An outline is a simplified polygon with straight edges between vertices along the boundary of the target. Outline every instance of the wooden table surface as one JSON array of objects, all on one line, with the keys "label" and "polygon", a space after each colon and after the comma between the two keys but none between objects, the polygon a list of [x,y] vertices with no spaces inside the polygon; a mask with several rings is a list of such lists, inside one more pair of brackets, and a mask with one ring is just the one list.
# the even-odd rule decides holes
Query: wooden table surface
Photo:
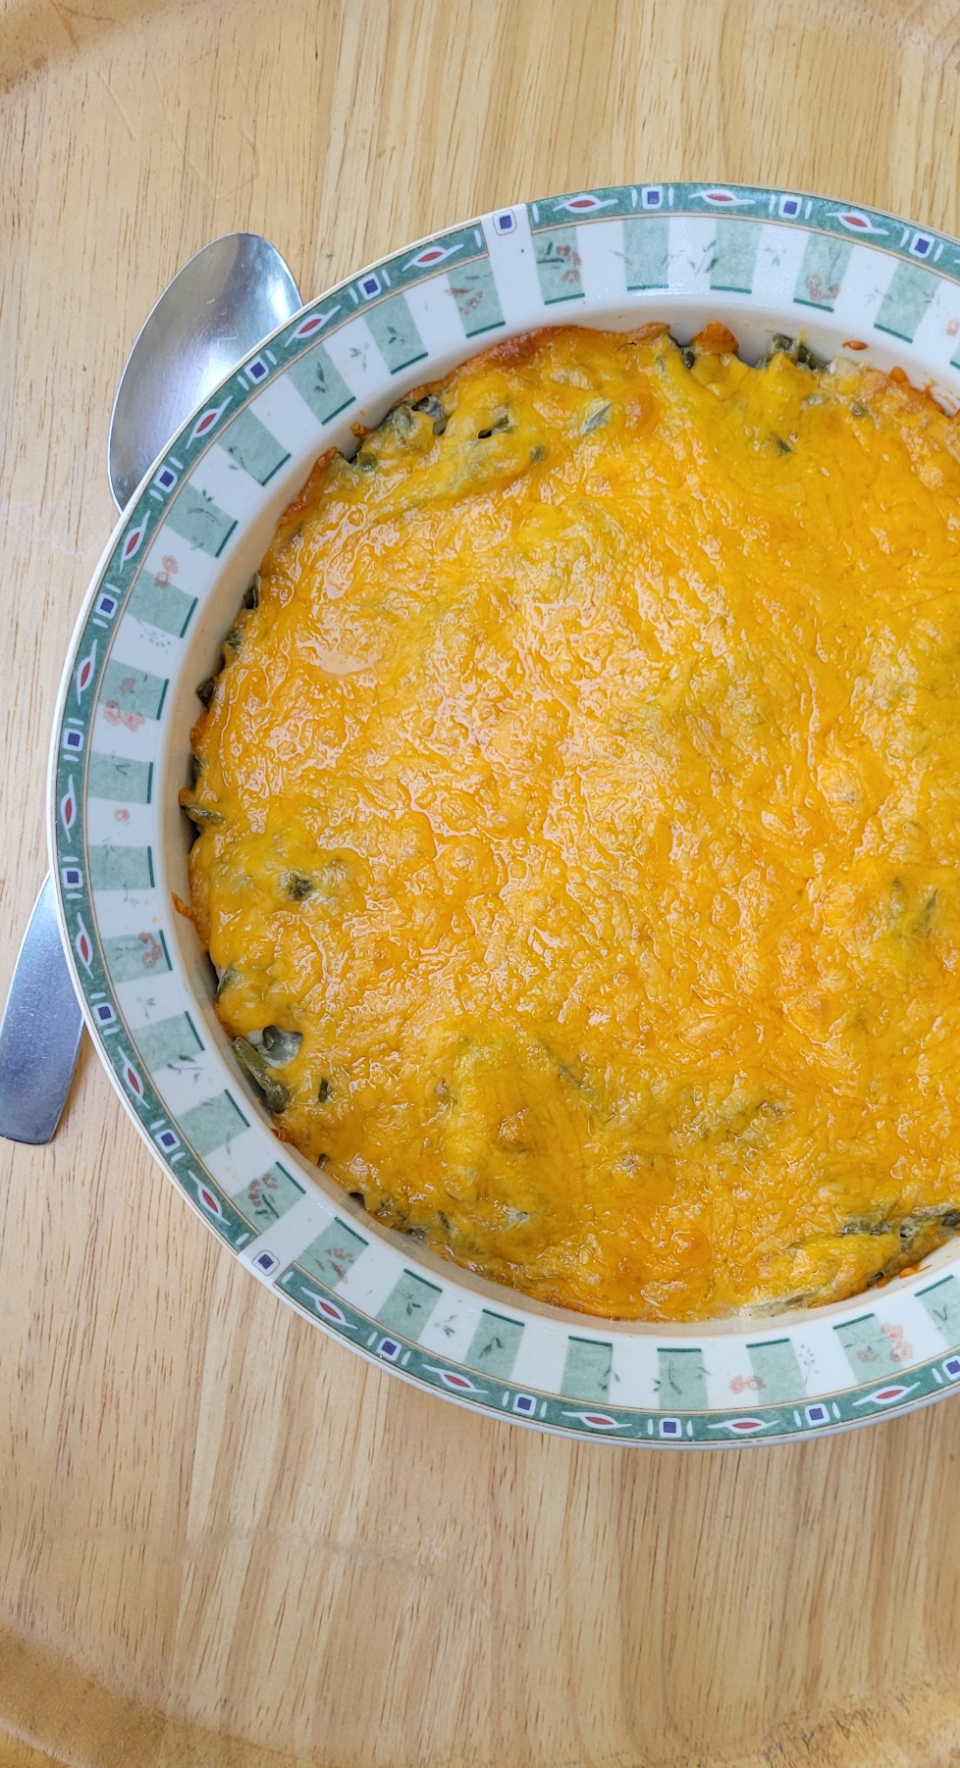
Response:
[{"label": "wooden table surface", "polygon": [[[831,1441],[683,1456],[553,1439],[461,1412],[372,1369],[280,1306],[202,1229],[145,1151],[87,1044],[60,1133],[47,1149],[0,1145],[0,1765],[113,1768],[551,1768],[928,1768],[960,1760],[960,1405],[955,1401]],[[103,460],[113,388],[138,325],[175,268],[209,238],[238,227],[265,233],[282,249],[306,295],[406,241],[496,205],[587,185],[678,177],[767,182],[846,197],[960,233],[960,7],[937,0],[114,0],[0,0],[0,570],[8,625],[0,697],[0,990],[43,873],[46,737],[69,629],[113,519]]]}]

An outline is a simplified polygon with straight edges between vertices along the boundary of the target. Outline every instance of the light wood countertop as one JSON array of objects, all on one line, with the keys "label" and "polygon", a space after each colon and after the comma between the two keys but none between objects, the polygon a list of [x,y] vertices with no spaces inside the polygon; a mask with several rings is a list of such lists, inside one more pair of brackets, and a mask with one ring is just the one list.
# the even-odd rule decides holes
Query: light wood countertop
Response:
[{"label": "light wood countertop", "polygon": [[[505,1427],[422,1395],[363,1363],[283,1308],[204,1231],[145,1151],[87,1044],[60,1134],[47,1149],[0,1145],[0,1765],[89,1768],[784,1768],[934,1768],[960,1760],[960,1405],[953,1402],[832,1441],[684,1456],[569,1442]],[[960,233],[960,7],[937,0],[144,0],[0,0],[0,561],[10,626],[0,699],[0,990],[44,872],[45,756],[61,664],[76,611],[113,520],[103,460],[114,385],[138,325],[177,266],[215,234],[246,227],[275,240],[308,296],[372,258],[491,206],[577,187],[671,177],[755,181],[835,194]]]}]

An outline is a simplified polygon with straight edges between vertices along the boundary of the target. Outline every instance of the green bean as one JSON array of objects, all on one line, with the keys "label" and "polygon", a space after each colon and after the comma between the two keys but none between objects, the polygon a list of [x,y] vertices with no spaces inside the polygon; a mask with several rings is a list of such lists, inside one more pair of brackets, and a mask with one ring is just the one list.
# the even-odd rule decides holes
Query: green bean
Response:
[{"label": "green bean", "polygon": [[582,433],[587,434],[607,423],[612,409],[611,401],[603,401],[592,409],[585,419],[582,426]]},{"label": "green bean", "polygon": [[435,435],[442,435],[448,422],[447,414],[435,394],[428,394],[415,405],[414,410],[423,411],[431,419]]},{"label": "green bean", "polygon": [[276,1079],[262,1053],[246,1038],[241,1036],[234,1039],[231,1048],[239,1065],[260,1090],[268,1110],[275,1115],[282,1113],[290,1102],[291,1091]]},{"label": "green bean", "polygon": [[284,1066],[296,1058],[303,1041],[302,1033],[288,1031],[274,1025],[269,1025],[263,1029],[261,1048],[265,1060],[272,1066]]}]

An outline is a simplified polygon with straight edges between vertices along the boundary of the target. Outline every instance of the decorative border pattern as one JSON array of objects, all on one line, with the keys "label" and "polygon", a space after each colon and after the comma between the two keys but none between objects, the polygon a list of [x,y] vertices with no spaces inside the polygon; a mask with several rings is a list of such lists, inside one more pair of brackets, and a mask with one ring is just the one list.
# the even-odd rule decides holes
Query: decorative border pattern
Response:
[{"label": "decorative border pattern", "polygon": [[74,977],[100,1054],[140,1131],[190,1202],[255,1275],[315,1323],[414,1382],[478,1409],[561,1433],[684,1448],[821,1434],[924,1403],[960,1383],[960,1289],[952,1250],[936,1255],[927,1270],[845,1305],[728,1331],[666,1332],[546,1311],[445,1269],[379,1229],[274,1139],[263,1112],[203,1024],[172,923],[157,785],[170,739],[171,689],[188,666],[196,613],[215,596],[227,626],[244,587],[231,561],[251,523],[286,502],[323,448],[346,441],[351,418],[388,403],[495,337],[562,320],[624,323],[647,312],[698,322],[709,314],[745,327],[826,328],[834,340],[849,332],[880,360],[901,359],[954,404],[960,403],[960,244],[928,229],[798,192],[700,184],[643,184],[574,193],[497,211],[384,260],[310,305],[245,359],[171,441],[125,512],[87,596],[63,680],[51,765],[53,869]]}]

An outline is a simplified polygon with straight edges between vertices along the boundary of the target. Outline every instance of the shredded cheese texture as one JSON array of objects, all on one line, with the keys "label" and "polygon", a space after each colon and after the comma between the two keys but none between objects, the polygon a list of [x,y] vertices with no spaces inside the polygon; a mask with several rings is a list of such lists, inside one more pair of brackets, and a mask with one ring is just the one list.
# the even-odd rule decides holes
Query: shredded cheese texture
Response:
[{"label": "shredded cheese texture", "polygon": [[794,347],[749,368],[719,325],[682,352],[661,325],[628,336],[571,327],[536,333],[484,353],[395,411],[351,460],[326,455],[281,523],[194,738],[198,778],[182,799],[200,829],[190,857],[193,916],[222,978],[216,1010],[287,1138],[383,1220],[483,1276],[592,1315],[678,1321],[843,1298],[919,1259],[960,1222],[960,892],[960,427],[904,378],[839,360],[823,373]]}]

